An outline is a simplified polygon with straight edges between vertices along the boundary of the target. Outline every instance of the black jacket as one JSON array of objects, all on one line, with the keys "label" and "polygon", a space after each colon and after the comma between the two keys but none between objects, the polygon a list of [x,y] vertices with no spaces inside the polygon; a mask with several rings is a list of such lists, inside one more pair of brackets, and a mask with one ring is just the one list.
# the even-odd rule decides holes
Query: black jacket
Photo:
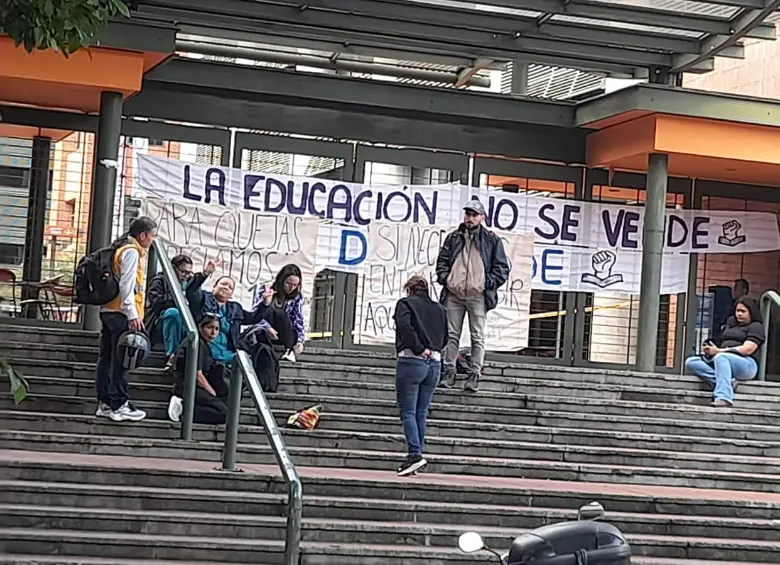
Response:
[{"label": "black jacket", "polygon": [[[495,308],[498,302],[497,291],[509,278],[510,270],[502,240],[493,232],[480,225],[474,236],[474,242],[479,252],[485,267],[485,302],[487,311]],[[443,288],[440,298],[443,303],[447,293],[446,284],[453,264],[460,254],[465,246],[466,230],[465,224],[461,224],[458,229],[449,234],[443,244],[438,255],[436,269],[437,279]]]},{"label": "black jacket", "polygon": [[[245,311],[240,303],[233,301],[228,301],[225,305],[225,316],[230,326],[230,333],[228,337],[228,347],[230,351],[237,351],[239,342],[241,326],[258,324],[264,317],[268,309],[262,302],[252,311]],[[196,324],[201,320],[204,314],[209,313],[219,314],[220,307],[213,293],[201,289],[202,285],[208,277],[201,273],[195,274],[186,289],[186,296]]]},{"label": "black jacket", "polygon": [[448,340],[448,327],[446,311],[442,305],[437,303],[428,296],[410,296],[397,301],[394,316],[396,327],[396,350],[399,352],[409,348],[415,355],[420,355],[425,349],[442,352]]},{"label": "black jacket", "polygon": [[150,333],[153,329],[155,324],[163,312],[168,309],[176,306],[167,281],[162,273],[156,275],[150,280],[145,293],[145,314],[144,325]]}]

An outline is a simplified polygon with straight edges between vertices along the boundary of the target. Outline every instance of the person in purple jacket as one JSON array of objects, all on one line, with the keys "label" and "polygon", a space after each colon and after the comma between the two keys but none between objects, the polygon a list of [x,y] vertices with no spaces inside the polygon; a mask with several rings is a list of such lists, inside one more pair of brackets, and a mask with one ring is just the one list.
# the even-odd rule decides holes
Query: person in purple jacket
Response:
[{"label": "person in purple jacket", "polygon": [[[270,345],[283,344],[288,351],[284,356],[289,360],[293,360],[303,352],[305,340],[304,318],[303,314],[304,298],[301,292],[302,277],[300,268],[294,264],[288,264],[278,272],[271,287],[276,293],[273,299],[269,310],[264,319],[257,325],[257,329],[264,332]],[[261,299],[266,289],[266,285],[262,285],[257,291],[255,301]]]}]

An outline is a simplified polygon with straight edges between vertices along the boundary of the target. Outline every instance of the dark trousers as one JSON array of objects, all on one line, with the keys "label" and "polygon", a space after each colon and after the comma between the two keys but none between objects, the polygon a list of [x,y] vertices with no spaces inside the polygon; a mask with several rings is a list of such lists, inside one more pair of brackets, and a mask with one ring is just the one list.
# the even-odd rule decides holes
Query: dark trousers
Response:
[{"label": "dark trousers", "polygon": [[270,340],[264,332],[259,339],[268,345],[273,347],[279,345],[283,345],[286,350],[292,349],[297,341],[297,336],[287,313],[282,308],[271,308],[264,318],[278,334],[278,339],[274,341]]},{"label": "dark trousers", "polygon": [[118,409],[128,401],[127,371],[123,368],[117,350],[117,346],[120,336],[128,330],[128,319],[124,314],[116,312],[102,312],[100,316],[102,324],[99,345],[99,356],[96,373],[96,389],[98,401],[107,405],[113,410]]},{"label": "dark trousers", "polygon": [[[193,421],[200,424],[222,424],[226,423],[230,370],[223,365],[215,364],[208,373],[204,374],[207,380],[216,393],[215,397],[202,388],[197,386],[195,396],[195,405]],[[182,387],[176,387],[173,392],[177,396],[183,396]]]}]

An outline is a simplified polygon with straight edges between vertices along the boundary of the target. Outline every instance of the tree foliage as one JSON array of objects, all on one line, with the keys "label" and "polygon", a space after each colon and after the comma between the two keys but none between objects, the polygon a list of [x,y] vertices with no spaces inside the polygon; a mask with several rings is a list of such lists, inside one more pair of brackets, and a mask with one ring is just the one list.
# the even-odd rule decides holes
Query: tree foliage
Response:
[{"label": "tree foliage", "polygon": [[14,40],[16,45],[23,45],[25,50],[30,53],[37,49],[61,52],[66,56],[88,45],[106,26],[109,18],[118,15],[129,17],[129,9],[125,0],[0,0],[0,31],[8,35]]}]

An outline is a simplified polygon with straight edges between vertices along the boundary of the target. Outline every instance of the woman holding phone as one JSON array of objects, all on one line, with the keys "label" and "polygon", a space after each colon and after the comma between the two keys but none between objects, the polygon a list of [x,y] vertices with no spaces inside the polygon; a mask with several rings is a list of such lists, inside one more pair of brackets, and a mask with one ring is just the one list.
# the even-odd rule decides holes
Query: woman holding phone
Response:
[{"label": "woman holding phone", "polygon": [[739,382],[753,379],[757,374],[760,349],[766,340],[758,304],[754,299],[744,296],[737,300],[734,315],[727,320],[726,326],[721,335],[720,347],[709,341],[704,343],[701,355],[689,357],[686,361],[686,368],[690,373],[699,377],[714,389],[712,407],[732,407],[734,402],[734,390]]}]

